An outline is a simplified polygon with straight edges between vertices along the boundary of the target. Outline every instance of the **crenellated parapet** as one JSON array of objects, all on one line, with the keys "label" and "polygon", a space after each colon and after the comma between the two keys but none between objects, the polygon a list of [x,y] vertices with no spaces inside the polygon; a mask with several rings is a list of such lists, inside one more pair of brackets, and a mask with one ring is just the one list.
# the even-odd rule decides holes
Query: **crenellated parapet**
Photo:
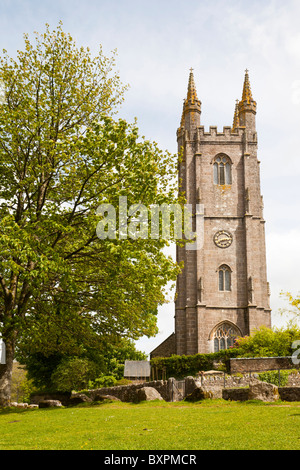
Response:
[{"label": "crenellated parapet", "polygon": [[[210,126],[208,132],[204,126],[200,126],[191,131],[187,129],[180,127],[177,131],[177,140],[181,139],[183,141],[200,141],[203,143],[207,142],[208,143],[233,143],[242,144],[245,140],[245,126],[240,126],[233,130],[231,126],[224,126],[222,131],[218,130],[217,126]],[[257,144],[257,134],[258,133],[254,132],[247,136],[248,143],[252,143]]]}]

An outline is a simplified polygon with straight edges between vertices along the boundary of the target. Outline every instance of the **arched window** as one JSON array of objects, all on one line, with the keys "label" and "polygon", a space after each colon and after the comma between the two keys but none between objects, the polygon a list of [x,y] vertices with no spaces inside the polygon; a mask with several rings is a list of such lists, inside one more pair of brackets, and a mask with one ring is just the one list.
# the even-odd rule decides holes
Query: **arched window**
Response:
[{"label": "arched window", "polygon": [[213,169],[214,175],[214,184],[221,185],[231,185],[232,183],[231,170],[231,163],[229,158],[225,155],[217,155],[214,161]]},{"label": "arched window", "polygon": [[236,337],[240,336],[239,330],[233,325],[229,323],[225,322],[216,328],[212,336],[214,349],[214,353],[224,349],[228,349],[230,347],[234,346],[234,341]]},{"label": "arched window", "polygon": [[231,289],[231,272],[230,268],[226,265],[221,265],[218,271],[219,279],[219,291],[230,291]]}]

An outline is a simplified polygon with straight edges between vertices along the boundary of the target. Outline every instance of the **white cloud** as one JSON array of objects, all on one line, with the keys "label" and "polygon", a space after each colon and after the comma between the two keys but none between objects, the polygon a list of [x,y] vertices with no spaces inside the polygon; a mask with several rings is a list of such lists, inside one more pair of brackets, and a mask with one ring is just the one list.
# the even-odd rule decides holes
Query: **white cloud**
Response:
[{"label": "white cloud", "polygon": [[292,229],[292,230],[280,232],[272,232],[268,234],[267,239],[268,267],[269,275],[273,285],[275,292],[286,291],[290,291],[296,293],[300,291],[299,275],[295,275],[298,271],[300,264],[300,251],[299,247],[300,235],[300,229]]},{"label": "white cloud", "polygon": [[296,105],[300,104],[300,81],[299,79],[294,81],[293,82],[291,86],[292,90],[292,94],[291,98],[292,102]]},{"label": "white cloud", "polygon": [[289,305],[287,300],[281,293],[290,292],[296,298],[300,293],[300,280],[299,276],[300,256],[299,242],[300,238],[300,229],[293,229],[282,233],[274,232],[270,233],[267,237],[268,276],[271,288],[271,304],[273,325],[280,326],[284,324],[288,318],[282,317],[279,313],[279,309],[288,309]]}]

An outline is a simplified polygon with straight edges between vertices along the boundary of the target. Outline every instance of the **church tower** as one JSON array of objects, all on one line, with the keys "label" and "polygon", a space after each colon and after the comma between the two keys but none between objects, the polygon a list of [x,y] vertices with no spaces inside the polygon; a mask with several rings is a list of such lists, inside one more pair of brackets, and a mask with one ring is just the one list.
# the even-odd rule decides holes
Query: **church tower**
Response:
[{"label": "church tower", "polygon": [[[215,352],[233,345],[234,337],[248,335],[255,329],[262,325],[271,326],[271,312],[269,302],[269,286],[267,281],[265,237],[265,223],[263,215],[263,203],[260,186],[260,163],[257,157],[256,104],[252,96],[248,72],[246,71],[241,100],[236,103],[232,127],[224,127],[222,132],[218,132],[217,127],[211,127],[207,133],[200,122],[202,104],[197,95],[192,69],[191,71],[180,126],[177,132],[178,151],[182,156],[179,165],[180,191],[184,192],[187,203],[192,205],[194,226],[195,230],[198,207],[203,207],[203,234],[199,249],[193,250],[177,246],[177,262],[184,261],[184,268],[177,281],[175,308],[175,333],[172,337],[174,353],[178,355]],[[155,355],[160,352],[158,347]]]}]

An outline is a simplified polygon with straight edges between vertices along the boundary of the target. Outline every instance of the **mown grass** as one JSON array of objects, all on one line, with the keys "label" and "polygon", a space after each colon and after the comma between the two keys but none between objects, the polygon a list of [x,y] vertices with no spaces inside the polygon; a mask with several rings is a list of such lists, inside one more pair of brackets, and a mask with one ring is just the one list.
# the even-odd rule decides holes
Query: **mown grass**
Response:
[{"label": "mown grass", "polygon": [[300,403],[263,404],[259,402],[228,402],[221,400],[208,400],[192,404],[183,402],[172,403],[158,402],[131,404],[118,402],[92,406],[30,410],[0,411],[0,450],[81,450],[85,449],[102,450],[296,450],[300,449]]}]

